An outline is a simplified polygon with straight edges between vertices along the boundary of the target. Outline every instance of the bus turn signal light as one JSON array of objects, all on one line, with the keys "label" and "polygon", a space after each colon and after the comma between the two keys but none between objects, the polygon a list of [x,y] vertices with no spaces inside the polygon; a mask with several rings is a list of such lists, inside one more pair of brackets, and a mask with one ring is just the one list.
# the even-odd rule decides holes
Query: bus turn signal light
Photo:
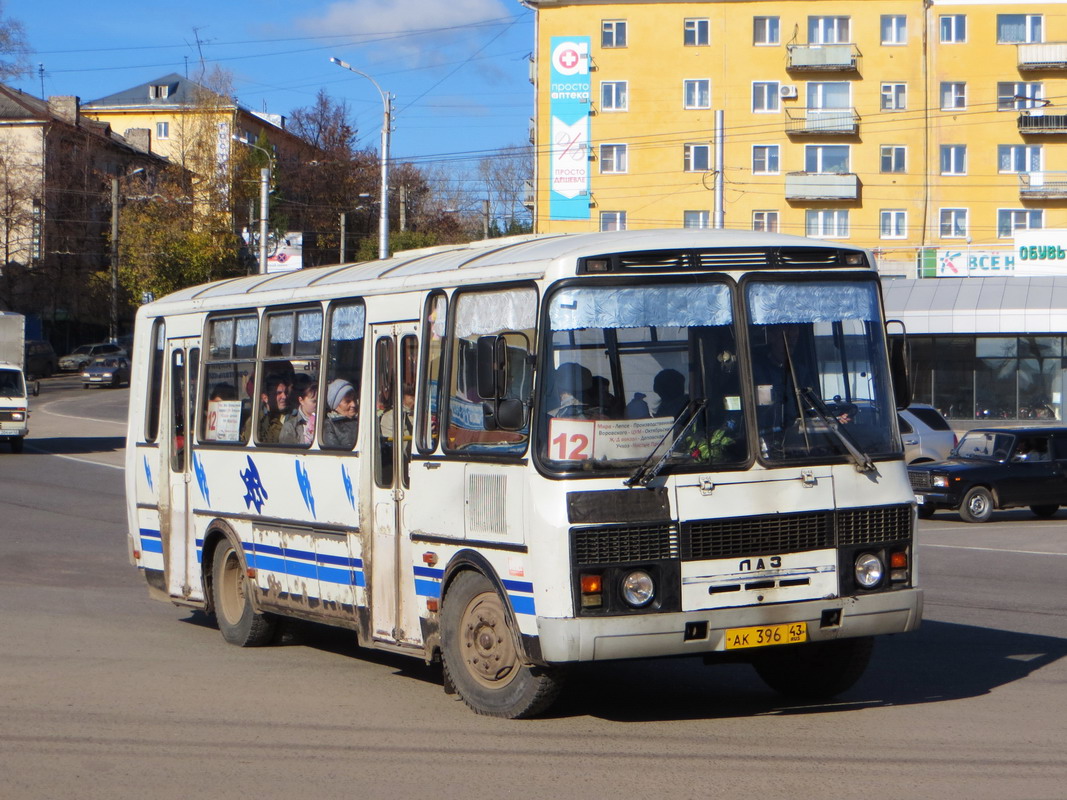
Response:
[{"label": "bus turn signal light", "polygon": [[583,608],[589,608],[600,607],[602,604],[602,576],[598,574],[587,574],[580,574],[581,600],[581,604]]}]

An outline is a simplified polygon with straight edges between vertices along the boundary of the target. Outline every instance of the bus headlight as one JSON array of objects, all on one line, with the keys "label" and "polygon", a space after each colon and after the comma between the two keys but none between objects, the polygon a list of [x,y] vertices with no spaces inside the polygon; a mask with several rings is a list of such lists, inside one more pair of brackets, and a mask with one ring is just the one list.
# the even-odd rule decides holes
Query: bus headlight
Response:
[{"label": "bus headlight", "polygon": [[644,570],[635,570],[624,576],[621,585],[621,593],[626,603],[635,608],[645,607],[653,600],[655,593],[655,586],[652,577]]},{"label": "bus headlight", "polygon": [[855,561],[854,573],[857,584],[862,588],[869,589],[876,587],[883,579],[885,568],[881,558],[872,553],[863,553],[858,555]]}]

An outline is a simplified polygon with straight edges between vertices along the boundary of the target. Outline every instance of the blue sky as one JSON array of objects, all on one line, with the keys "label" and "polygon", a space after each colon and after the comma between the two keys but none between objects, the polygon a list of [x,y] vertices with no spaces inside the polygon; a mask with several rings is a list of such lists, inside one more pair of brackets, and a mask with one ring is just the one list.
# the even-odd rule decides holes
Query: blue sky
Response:
[{"label": "blue sky", "polygon": [[328,62],[332,55],[373,76],[383,89],[395,95],[392,156],[422,164],[463,170],[494,149],[526,142],[533,101],[527,58],[533,47],[533,13],[514,0],[311,0],[283,2],[279,0],[189,0],[168,5],[121,0],[7,0],[5,15],[24,24],[34,74],[11,84],[35,96],[78,95],[85,103],[174,72],[196,78],[203,64],[229,71],[239,103],[254,110],[285,114],[312,104],[319,89],[349,104],[359,130],[360,145],[378,149],[382,117],[381,97],[369,81]]}]

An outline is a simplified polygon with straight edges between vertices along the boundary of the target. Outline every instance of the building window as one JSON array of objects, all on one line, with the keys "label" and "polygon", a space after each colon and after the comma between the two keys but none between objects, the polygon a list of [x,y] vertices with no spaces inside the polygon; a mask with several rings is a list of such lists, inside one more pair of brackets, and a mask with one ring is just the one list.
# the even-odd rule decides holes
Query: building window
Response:
[{"label": "building window", "polygon": [[778,174],[780,170],[779,163],[779,145],[754,145],[752,151],[752,170],[753,174]]},{"label": "building window", "polygon": [[707,109],[711,107],[710,92],[711,82],[707,79],[684,80],[684,107],[687,109]]},{"label": "building window", "polygon": [[710,212],[705,210],[688,210],[684,212],[684,219],[683,223],[685,228],[693,228],[704,229],[710,227]]},{"label": "building window", "polygon": [[602,211],[600,214],[600,231],[617,231],[626,230],[626,211]]},{"label": "building window", "polygon": [[964,239],[968,237],[968,210],[963,208],[942,208],[940,212],[939,226],[941,238],[957,238]]},{"label": "building window", "polygon": [[941,110],[958,110],[966,108],[966,83],[962,82],[942,82],[940,85],[940,104]]},{"label": "building window", "polygon": [[902,210],[882,210],[880,213],[880,238],[885,239],[902,239],[907,237],[906,211]]},{"label": "building window", "polygon": [[1041,145],[998,145],[998,173],[1017,173],[1040,172],[1042,168],[1043,155]]},{"label": "building window", "polygon": [[850,18],[846,16],[810,16],[808,20],[808,44],[826,44],[847,43],[851,42],[850,33]]},{"label": "building window", "polygon": [[886,111],[899,111],[906,110],[906,83],[881,83],[881,110]]},{"label": "building window", "polygon": [[684,145],[684,170],[687,172],[703,172],[710,170],[710,145],[702,144],[688,143]]},{"label": "building window", "polygon": [[158,85],[149,85],[149,99],[166,99],[169,95],[169,91],[170,87],[169,84],[162,84]]},{"label": "building window", "polygon": [[627,22],[624,20],[602,20],[602,27],[601,46],[605,48],[619,48],[627,46]]},{"label": "building window", "polygon": [[941,145],[940,150],[940,173],[943,175],[965,175],[967,171],[966,164],[966,145],[960,145]]},{"label": "building window", "polygon": [[898,145],[883,145],[880,149],[880,171],[883,173],[906,173],[906,147]]},{"label": "building window", "polygon": [[1010,44],[1029,43],[1039,43],[1043,41],[1043,32],[1042,15],[1034,14],[997,14],[997,42]]},{"label": "building window", "polygon": [[769,210],[755,210],[752,216],[752,230],[775,233],[779,232],[779,215],[777,211]]},{"label": "building window", "polygon": [[602,144],[600,147],[600,172],[603,174],[613,174],[626,173],[628,168],[627,163],[627,144]]},{"label": "building window", "polygon": [[169,122],[162,121],[156,123],[156,139],[169,139]]},{"label": "building window", "polygon": [[940,39],[941,43],[966,43],[966,15],[962,14],[954,14],[940,16]]},{"label": "building window", "polygon": [[706,18],[702,19],[686,19],[684,22],[684,46],[708,46],[710,43],[710,21]]},{"label": "building window", "polygon": [[1017,230],[1043,230],[1043,210],[1019,209],[999,209],[997,213],[997,234],[999,238],[1011,238]]},{"label": "building window", "polygon": [[752,108],[753,112],[775,112],[779,111],[780,83],[776,81],[770,81],[766,82],[757,82],[753,83],[752,95]]},{"label": "building window", "polygon": [[881,15],[881,41],[883,45],[904,45],[907,41],[906,15]]},{"label": "building window", "polygon": [[601,83],[601,111],[625,111],[628,107],[628,81],[612,81]]},{"label": "building window", "polygon": [[1043,84],[1039,82],[997,82],[997,109],[1003,111],[1013,111],[1045,106]]},{"label": "building window", "polygon": [[849,82],[809,82],[807,86],[807,109],[815,111],[838,111],[851,108],[851,91]]},{"label": "building window", "polygon": [[780,45],[780,26],[779,17],[775,16],[758,16],[753,18],[753,45],[764,46]]},{"label": "building window", "polygon": [[850,145],[806,145],[805,150],[805,171],[809,173],[838,174],[846,174],[850,172]]},{"label": "building window", "polygon": [[849,234],[849,213],[847,209],[814,209],[805,211],[805,227],[806,235],[813,238],[847,238]]}]

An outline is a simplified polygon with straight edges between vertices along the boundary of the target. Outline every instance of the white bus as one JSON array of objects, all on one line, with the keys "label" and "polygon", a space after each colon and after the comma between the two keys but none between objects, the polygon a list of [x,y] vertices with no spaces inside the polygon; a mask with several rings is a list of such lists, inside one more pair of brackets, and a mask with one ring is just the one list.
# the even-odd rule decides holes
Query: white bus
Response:
[{"label": "white bus", "polygon": [[478,713],[521,718],[545,710],[556,696],[569,664],[586,661],[690,655],[752,662],[770,687],[790,695],[831,697],[852,685],[868,663],[873,636],[916,629],[923,606],[915,566],[915,512],[894,411],[907,392],[893,380],[877,275],[867,251],[803,238],[734,231],[676,230],[523,237],[401,253],[387,260],[238,278],[182,290],[139,309],[126,460],[130,556],[157,599],[213,612],[226,641],[244,646],[270,643],[279,617],[295,617],[351,629],[361,645],[443,662],[444,686]]}]

